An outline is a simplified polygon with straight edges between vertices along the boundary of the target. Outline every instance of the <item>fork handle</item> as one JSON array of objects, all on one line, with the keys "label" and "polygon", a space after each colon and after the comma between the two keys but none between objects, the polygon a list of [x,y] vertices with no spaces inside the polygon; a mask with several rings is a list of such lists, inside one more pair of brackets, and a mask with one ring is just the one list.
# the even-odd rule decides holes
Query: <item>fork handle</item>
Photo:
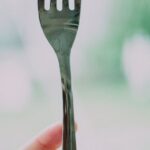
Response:
[{"label": "fork handle", "polygon": [[71,84],[71,80],[70,63],[70,58],[67,54],[67,56],[63,56],[60,58],[58,58],[60,67],[61,79],[62,85],[63,103],[63,150],[76,150],[76,144],[75,127],[74,114],[73,101],[73,97]]}]

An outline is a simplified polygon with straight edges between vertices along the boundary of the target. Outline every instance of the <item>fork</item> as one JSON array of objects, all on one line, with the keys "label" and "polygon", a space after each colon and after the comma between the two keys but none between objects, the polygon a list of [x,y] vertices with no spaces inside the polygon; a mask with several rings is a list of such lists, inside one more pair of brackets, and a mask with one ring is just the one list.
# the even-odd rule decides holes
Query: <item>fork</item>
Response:
[{"label": "fork", "polygon": [[40,24],[47,39],[53,48],[57,56],[59,64],[61,77],[62,86],[63,102],[63,150],[76,150],[76,144],[75,129],[74,112],[73,103],[73,99],[71,83],[70,62],[70,57],[71,49],[75,39],[77,32],[79,24],[80,17],[81,1],[82,0],[74,0],[75,7],[74,10],[70,10],[69,7],[69,0],[64,0],[62,1],[63,5],[63,7],[61,11],[57,9],[57,0],[51,0],[50,3],[50,8],[49,10],[45,10],[44,5],[45,7],[44,0],[38,0],[38,8]]}]

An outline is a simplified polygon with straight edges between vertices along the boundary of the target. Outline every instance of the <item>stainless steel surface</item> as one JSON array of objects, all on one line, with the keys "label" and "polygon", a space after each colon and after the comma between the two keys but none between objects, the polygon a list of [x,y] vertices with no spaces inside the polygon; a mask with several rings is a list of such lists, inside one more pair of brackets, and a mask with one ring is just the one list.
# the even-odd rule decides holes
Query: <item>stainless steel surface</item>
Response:
[{"label": "stainless steel surface", "polygon": [[50,10],[45,10],[44,5],[44,0],[38,0],[38,5],[39,17],[41,25],[43,29],[43,31],[47,39],[55,51],[59,62],[60,68],[63,96],[63,114],[64,119],[63,124],[64,124],[63,135],[63,150],[76,150],[76,144],[74,119],[73,100],[71,84],[70,62],[70,56],[71,48],[75,39],[79,24],[81,2],[81,0],[75,0],[75,9],[70,11],[69,6],[69,0],[63,0],[63,9],[60,11],[58,11],[57,6],[57,1],[55,0],[51,0],[50,6]]}]

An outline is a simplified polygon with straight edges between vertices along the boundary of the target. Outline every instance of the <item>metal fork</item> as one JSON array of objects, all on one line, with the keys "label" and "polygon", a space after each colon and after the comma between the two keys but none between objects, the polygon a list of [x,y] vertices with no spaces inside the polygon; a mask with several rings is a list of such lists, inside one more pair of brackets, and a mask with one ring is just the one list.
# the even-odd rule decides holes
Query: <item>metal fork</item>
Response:
[{"label": "metal fork", "polygon": [[44,33],[47,39],[55,51],[59,62],[61,77],[62,84],[63,102],[63,150],[76,150],[76,146],[75,127],[74,119],[73,100],[71,84],[70,62],[70,55],[72,46],[75,39],[79,24],[80,15],[81,1],[82,0],[75,0],[75,9],[70,11],[69,6],[69,0],[63,0],[63,9],[60,11],[57,10],[57,0],[51,0],[50,5],[50,9],[45,11],[44,6],[44,0],[38,0],[38,9],[40,22]]}]

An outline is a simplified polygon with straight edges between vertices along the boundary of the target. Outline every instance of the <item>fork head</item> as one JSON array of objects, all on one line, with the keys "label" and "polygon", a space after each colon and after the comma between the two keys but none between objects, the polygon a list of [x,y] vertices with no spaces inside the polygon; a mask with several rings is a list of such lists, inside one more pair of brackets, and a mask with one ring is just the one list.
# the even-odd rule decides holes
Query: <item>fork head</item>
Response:
[{"label": "fork head", "polygon": [[63,8],[61,11],[57,10],[57,0],[51,0],[50,4],[50,8],[49,10],[45,10],[44,7],[44,0],[38,0],[38,9],[40,22],[44,33],[47,39],[51,45],[54,49],[57,55],[70,55],[70,51],[73,43],[76,36],[77,30],[78,30],[80,15],[81,0],[75,0],[75,8],[74,10],[70,10],[69,7],[69,0],[63,0]]}]

